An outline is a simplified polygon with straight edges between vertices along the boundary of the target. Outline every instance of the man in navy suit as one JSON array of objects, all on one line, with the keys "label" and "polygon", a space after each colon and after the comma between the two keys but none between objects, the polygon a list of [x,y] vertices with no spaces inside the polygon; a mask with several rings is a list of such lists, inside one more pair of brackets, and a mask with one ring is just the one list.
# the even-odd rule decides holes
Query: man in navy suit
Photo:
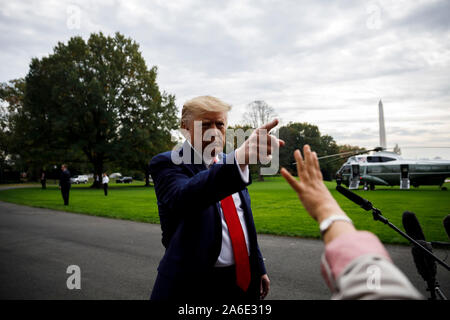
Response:
[{"label": "man in navy suit", "polygon": [[195,301],[253,300],[264,299],[269,291],[270,283],[258,244],[247,187],[251,182],[248,166],[252,159],[261,160],[263,156],[261,150],[267,150],[267,154],[285,143],[267,133],[278,124],[277,120],[255,130],[242,146],[226,155],[222,153],[225,142],[225,132],[227,124],[227,114],[231,106],[214,97],[203,96],[192,99],[184,104],[182,112],[181,127],[186,137],[186,141],[180,149],[163,153],[156,156],[150,161],[150,171],[155,187],[162,231],[162,242],[166,250],[158,268],[158,274],[151,296],[151,300],[172,300]]},{"label": "man in navy suit", "polygon": [[61,171],[59,183],[59,189],[60,187],[65,207],[66,206],[68,206],[69,202],[69,195],[71,186],[70,177],[70,173],[68,169],[66,164],[62,164],[61,167]]}]

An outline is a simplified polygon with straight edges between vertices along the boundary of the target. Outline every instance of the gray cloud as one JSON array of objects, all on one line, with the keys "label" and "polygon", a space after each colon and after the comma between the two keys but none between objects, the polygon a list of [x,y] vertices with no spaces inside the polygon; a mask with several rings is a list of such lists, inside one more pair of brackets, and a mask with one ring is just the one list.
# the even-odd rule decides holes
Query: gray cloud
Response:
[{"label": "gray cloud", "polygon": [[[332,135],[340,143],[348,143],[371,147],[378,143],[377,103],[380,98],[384,101],[388,141],[405,145],[413,143],[432,144],[450,141],[450,128],[447,124],[450,116],[450,29],[448,15],[450,5],[449,1],[387,1],[383,0],[334,2],[324,1],[200,1],[89,1],[28,1],[16,2],[0,0],[0,41],[2,48],[0,55],[0,82],[25,76],[31,58],[49,54],[58,41],[67,41],[71,36],[80,35],[86,39],[90,33],[100,31],[109,34],[119,31],[137,41],[149,66],[157,65],[159,69],[159,83],[162,89],[176,95],[179,107],[187,99],[197,95],[210,94],[218,96],[232,104],[231,123],[240,123],[248,103],[254,100],[265,100],[274,107],[284,123],[291,121],[307,121],[318,125],[322,132]],[[67,27],[71,6],[80,9],[80,29]]]}]

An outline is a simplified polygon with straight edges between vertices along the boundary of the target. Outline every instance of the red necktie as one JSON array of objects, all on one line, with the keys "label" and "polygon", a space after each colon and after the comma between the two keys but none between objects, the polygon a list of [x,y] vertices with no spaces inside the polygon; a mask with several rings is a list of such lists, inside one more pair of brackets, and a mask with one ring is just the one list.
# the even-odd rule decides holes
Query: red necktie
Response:
[{"label": "red necktie", "polygon": [[231,195],[220,201],[222,208],[225,220],[227,224],[233,250],[235,260],[236,272],[236,281],[238,286],[245,292],[246,292],[249,286],[251,277],[250,270],[249,258],[244,235],[233,198]]}]

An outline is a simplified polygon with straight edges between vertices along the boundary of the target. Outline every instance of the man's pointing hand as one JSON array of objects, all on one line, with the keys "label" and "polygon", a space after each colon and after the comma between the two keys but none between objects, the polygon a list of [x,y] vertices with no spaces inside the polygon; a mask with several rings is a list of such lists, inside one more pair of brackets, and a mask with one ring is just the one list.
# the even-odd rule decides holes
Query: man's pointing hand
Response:
[{"label": "man's pointing hand", "polygon": [[266,164],[271,161],[271,155],[275,149],[284,146],[285,142],[270,134],[270,130],[277,126],[279,122],[277,118],[272,121],[263,125],[255,130],[253,132],[250,136],[236,151],[236,158],[238,163],[242,166],[259,163]]}]

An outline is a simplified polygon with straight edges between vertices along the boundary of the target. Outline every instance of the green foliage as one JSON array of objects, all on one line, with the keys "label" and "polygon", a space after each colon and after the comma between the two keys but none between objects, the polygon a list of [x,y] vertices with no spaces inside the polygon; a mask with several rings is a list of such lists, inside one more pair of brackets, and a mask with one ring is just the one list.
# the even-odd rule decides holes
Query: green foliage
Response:
[{"label": "green foliage", "polygon": [[4,109],[4,108],[0,106],[0,165],[2,166],[5,164],[6,158],[8,151],[8,145],[9,137],[7,129],[7,114]]},{"label": "green foliage", "polygon": [[[259,164],[252,164],[250,165],[249,166],[249,172],[253,180],[257,179],[255,180],[263,181],[263,176],[260,175],[260,171],[261,165]],[[249,124],[246,124],[242,125],[229,126],[227,130],[232,130],[236,131],[241,130],[245,133],[249,134],[245,137],[245,141],[250,135],[252,131],[253,133],[254,128]],[[234,140],[235,141],[231,142],[227,141],[227,143],[225,148],[225,152],[228,153],[238,148],[242,143],[240,143],[239,144],[235,133]]]},{"label": "green foliage", "polygon": [[51,55],[38,59],[33,59],[26,77],[23,99],[14,112],[12,126],[17,142],[24,150],[16,150],[25,159],[37,159],[41,162],[58,161],[72,163],[90,161],[96,175],[102,173],[105,163],[118,163],[121,167],[145,170],[146,165],[153,155],[167,149],[170,144],[170,130],[174,129],[177,123],[175,97],[159,90],[156,80],[157,74],[156,65],[148,70],[137,43],[117,33],[112,37],[100,33],[91,35],[86,43],[81,37],[72,37],[67,44],[59,42]]},{"label": "green foliage", "polygon": [[[280,166],[284,167],[292,173],[296,174],[295,161],[293,154],[296,149],[302,150],[304,144],[308,144],[311,146],[312,150],[316,152],[319,157],[327,155],[335,154],[339,152],[339,147],[331,136],[327,135],[321,135],[318,127],[308,123],[292,123],[292,122],[284,126],[279,129],[279,137],[286,142],[285,146],[280,149]],[[325,180],[331,180],[338,168],[337,163],[325,163],[321,163],[321,169]]]},{"label": "green foliage", "polygon": [[[317,152],[318,156],[323,156],[336,154],[342,152],[348,151],[347,148],[354,150],[359,148],[346,145],[342,146],[338,146],[332,137],[328,135],[322,135],[316,125],[305,123],[295,123],[292,122],[279,128],[279,138],[285,141],[285,146],[280,149],[280,166],[288,169],[291,173],[296,174],[296,168],[294,162],[293,154],[296,149],[302,150],[304,144],[309,144],[313,150]],[[338,168],[346,161],[346,157],[337,158],[336,162],[334,158],[321,161],[321,169],[325,180],[329,181],[333,179]],[[261,181],[263,180],[259,173],[262,165],[250,165],[250,171],[251,175]],[[241,129],[245,131],[253,128],[249,125],[235,125],[228,128],[235,130]],[[238,147],[236,139],[234,139],[234,148]]]}]

